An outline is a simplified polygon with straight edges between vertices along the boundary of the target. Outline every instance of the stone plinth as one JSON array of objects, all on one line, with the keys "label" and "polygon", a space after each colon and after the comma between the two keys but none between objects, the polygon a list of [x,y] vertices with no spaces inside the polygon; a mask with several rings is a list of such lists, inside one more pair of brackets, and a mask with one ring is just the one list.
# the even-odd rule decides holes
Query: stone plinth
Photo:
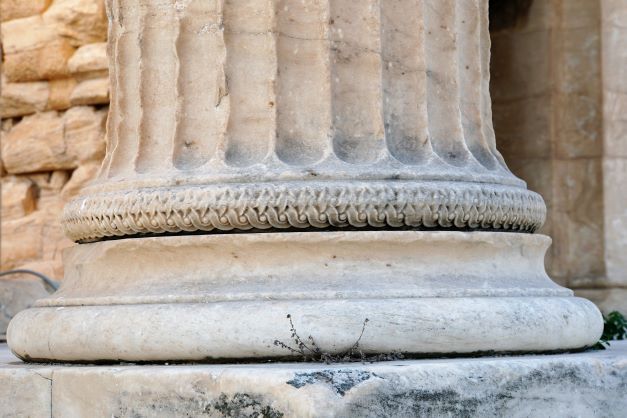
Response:
[{"label": "stone plinth", "polygon": [[487,0],[355,1],[235,1],[111,0],[109,4],[112,104],[108,125],[108,150],[98,181],[67,206],[63,221],[68,236],[81,244],[66,253],[67,276],[61,292],[14,318],[8,331],[9,345],[21,359],[79,361],[108,360],[187,360],[282,357],[291,354],[272,343],[291,334],[285,317],[290,314],[303,334],[313,336],[323,351],[336,355],[350,347],[366,319],[370,320],[359,345],[365,353],[461,353],[491,351],[548,351],[581,348],[595,343],[602,332],[602,319],[595,306],[549,281],[542,263],[549,240],[531,234],[543,223],[546,211],[543,199],[510,173],[495,146],[489,91],[489,46]]},{"label": "stone plinth", "polygon": [[369,320],[359,344],[363,353],[467,353],[493,351],[522,352],[580,348],[595,343],[600,325],[595,306],[586,300],[572,297],[572,292],[553,283],[544,272],[543,260],[550,241],[546,236],[488,232],[351,231],[341,232],[252,234],[163,237],[117,240],[76,246],[66,254],[67,272],[62,289],[51,297],[39,301],[36,308],[24,312],[12,322],[8,334],[12,349],[23,359],[156,361],[288,357],[294,354],[274,344],[275,339],[291,343],[289,314],[303,339],[311,335],[324,352],[337,354],[347,351],[358,337],[364,321]]},{"label": "stone plinth", "polygon": [[627,384],[627,344],[615,341],[608,351],[556,355],[434,360],[409,360],[369,364],[355,363],[342,364],[282,363],[255,365],[156,365],[64,366],[26,365],[5,354],[0,369],[0,400],[2,416],[125,417],[145,416],[156,417],[189,416],[228,417],[365,417],[466,416],[479,417],[498,416],[519,417],[540,416],[563,417],[623,417],[627,404],[624,388]]}]

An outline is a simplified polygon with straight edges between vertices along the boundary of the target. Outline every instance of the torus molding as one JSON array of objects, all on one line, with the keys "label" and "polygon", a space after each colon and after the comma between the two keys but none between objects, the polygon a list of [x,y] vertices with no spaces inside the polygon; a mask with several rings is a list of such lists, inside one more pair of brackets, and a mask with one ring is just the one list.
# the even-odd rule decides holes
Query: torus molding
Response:
[{"label": "torus molding", "polygon": [[66,207],[63,222],[67,235],[75,241],[93,241],[109,237],[150,233],[171,233],[200,231],[264,229],[348,227],[374,227],[469,228],[534,232],[543,224],[547,211],[540,195],[522,188],[488,184],[453,182],[400,182],[304,182],[193,186],[181,186],[174,188],[156,188],[86,195],[73,201]]}]

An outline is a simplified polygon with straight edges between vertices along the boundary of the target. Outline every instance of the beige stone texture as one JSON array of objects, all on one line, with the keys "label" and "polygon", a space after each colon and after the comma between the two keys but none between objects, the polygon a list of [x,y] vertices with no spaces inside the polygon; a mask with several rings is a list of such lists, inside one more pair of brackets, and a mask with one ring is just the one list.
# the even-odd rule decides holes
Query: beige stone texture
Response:
[{"label": "beige stone texture", "polygon": [[59,218],[64,202],[61,198],[61,190],[67,182],[67,176],[49,175],[47,181],[39,176],[31,176],[31,181],[36,184],[39,182],[37,209],[25,216],[17,218],[6,217],[2,213],[2,247],[1,252],[2,258],[0,269],[4,270],[16,268],[29,268],[40,271],[54,279],[59,279],[63,277],[62,251],[73,243],[65,237],[59,222]]},{"label": "beige stone texture", "polygon": [[71,79],[64,79],[52,80],[49,82],[50,90],[50,94],[46,110],[64,110],[71,107],[71,96],[77,84],[76,80],[69,78]]},{"label": "beige stone texture", "polygon": [[43,241],[45,238],[43,232],[45,221],[41,211],[36,211],[24,217],[13,220],[2,220],[2,239],[0,243],[1,249],[1,255],[0,265],[2,270],[11,269],[31,260],[41,259],[42,255]]},{"label": "beige stone texture", "polygon": [[[603,163],[604,173],[603,183],[604,189],[604,197],[603,201],[605,217],[605,265],[608,279],[612,285],[627,288],[627,188],[627,158],[606,158]],[[625,307],[627,312],[627,299],[625,299]],[[627,141],[627,137],[622,140]]]},{"label": "beige stone texture", "polygon": [[51,26],[55,31],[69,41],[72,45],[76,47],[91,43],[105,42],[107,34],[107,23],[104,0],[55,0],[43,15],[43,19],[46,24]]},{"label": "beige stone texture", "polygon": [[64,77],[68,75],[67,62],[76,49],[65,39],[60,37],[52,27],[44,22],[41,15],[15,20],[2,23],[1,28],[3,36],[2,41],[4,55],[3,72],[8,81],[14,82],[23,81],[33,81]]},{"label": "beige stone texture", "polygon": [[28,116],[13,127],[9,133],[5,135],[2,146],[2,156],[6,171],[13,174],[62,169],[70,169],[76,166],[68,152],[64,138],[64,126],[62,117],[56,112],[52,111]]},{"label": "beige stone texture", "polygon": [[82,162],[94,159],[100,159],[104,152],[104,122],[106,118],[106,111],[97,111],[89,107],[75,107],[61,115],[53,111],[40,113],[26,117],[12,128],[5,136],[3,143],[3,161],[8,172],[13,174],[55,170],[74,169]]},{"label": "beige stone texture", "polygon": [[[604,110],[605,120],[604,118],[605,154],[616,157],[627,158],[627,122],[627,85],[624,92],[608,90],[604,93]],[[627,31],[625,31],[625,37],[627,37]]]},{"label": "beige stone texture", "polygon": [[[2,217],[3,227],[1,239],[3,243],[2,269],[29,266],[57,279],[63,278],[61,251],[72,243],[63,234],[59,221],[64,202],[78,194],[81,188],[95,177],[105,149],[104,130],[107,108],[97,110],[83,105],[108,105],[109,93],[107,63],[105,46],[107,21],[104,12],[104,1],[83,0],[77,1],[55,0],[1,0],[0,7],[3,58],[0,115],[2,119],[2,155],[0,165],[3,198]],[[28,236],[20,241],[20,233]],[[6,165],[12,174],[5,172]],[[68,111],[59,113],[50,111]]]},{"label": "beige stone texture", "polygon": [[74,74],[79,73],[83,73],[96,71],[107,70],[108,66],[108,61],[106,49],[106,42],[89,44],[79,47],[68,62],[69,71]]},{"label": "beige stone texture", "polygon": [[45,11],[50,4],[52,0],[2,0],[0,3],[0,20],[1,22],[37,15]]},{"label": "beige stone texture", "polygon": [[94,161],[81,164],[77,169],[72,172],[72,176],[64,186],[61,192],[61,196],[63,200],[68,201],[72,198],[76,197],[84,187],[94,180],[95,180],[99,171],[101,165],[100,161],[94,160]]},{"label": "beige stone texture", "polygon": [[92,105],[109,103],[109,78],[96,78],[94,79],[88,79],[78,82],[72,92],[70,98],[70,102],[72,106]]},{"label": "beige stone texture", "polygon": [[70,109],[63,114],[64,125],[65,141],[69,154],[71,154],[74,160],[80,163],[91,161],[96,161],[100,162],[104,156],[105,148],[105,141],[104,137],[107,114],[107,110],[96,110],[92,107],[84,106],[78,106]]},{"label": "beige stone texture", "polygon": [[35,184],[29,179],[25,177],[9,176],[1,177],[1,215],[3,220],[19,218],[27,215],[36,210],[37,196],[37,189]]},{"label": "beige stone texture", "polygon": [[68,72],[66,64],[68,59],[72,54],[74,49],[62,39],[49,44],[41,48],[32,49],[15,53],[6,54],[3,67],[4,73],[9,81],[31,81],[54,78],[59,78],[67,76]]},{"label": "beige stone texture", "polygon": [[80,79],[70,78],[56,79],[48,81],[10,83],[7,82],[3,84],[0,98],[1,114],[3,118],[10,118],[30,115],[34,113],[49,110],[66,110],[73,106],[109,104],[109,80],[100,71],[81,74]]},{"label": "beige stone texture", "polygon": [[605,272],[604,257],[603,217],[590,216],[591,213],[603,213],[603,190],[600,186],[603,182],[603,169],[601,159],[589,159],[561,160],[554,161],[554,201],[554,220],[553,237],[560,245],[556,246],[557,256],[555,262],[556,269],[560,277],[571,280],[578,277],[603,276]]},{"label": "beige stone texture", "polygon": [[38,82],[16,83],[8,83],[3,76],[0,94],[0,114],[2,118],[8,118],[27,115],[46,110],[47,108],[50,95],[50,87],[48,82],[42,81]]}]

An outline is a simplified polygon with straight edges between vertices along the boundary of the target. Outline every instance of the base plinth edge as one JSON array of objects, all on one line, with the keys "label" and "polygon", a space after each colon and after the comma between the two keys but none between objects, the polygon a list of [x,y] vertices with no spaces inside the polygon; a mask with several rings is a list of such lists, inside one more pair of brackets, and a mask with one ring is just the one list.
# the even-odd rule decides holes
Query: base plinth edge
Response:
[{"label": "base plinth edge", "polygon": [[608,350],[574,354],[434,360],[408,360],[367,364],[357,363],[330,364],[284,363],[245,365],[128,365],[92,366],[28,365],[8,356],[5,347],[0,346],[0,405],[5,416],[195,416],[284,417],[485,416],[622,417],[627,406],[624,389],[627,385],[627,342],[613,342]]}]

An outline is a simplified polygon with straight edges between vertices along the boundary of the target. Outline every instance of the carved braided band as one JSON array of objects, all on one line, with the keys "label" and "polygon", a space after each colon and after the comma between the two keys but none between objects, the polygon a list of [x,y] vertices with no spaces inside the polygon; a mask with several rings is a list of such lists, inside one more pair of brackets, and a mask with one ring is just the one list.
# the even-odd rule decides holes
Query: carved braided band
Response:
[{"label": "carved braided band", "polygon": [[476,228],[533,232],[543,224],[546,213],[544,201],[539,195],[523,188],[483,183],[398,181],[395,182],[307,182],[181,186],[92,194],[80,197],[69,203],[65,210],[62,221],[67,235],[75,241],[92,241],[109,237],[153,233],[168,233],[240,229],[299,228],[360,227]]}]

